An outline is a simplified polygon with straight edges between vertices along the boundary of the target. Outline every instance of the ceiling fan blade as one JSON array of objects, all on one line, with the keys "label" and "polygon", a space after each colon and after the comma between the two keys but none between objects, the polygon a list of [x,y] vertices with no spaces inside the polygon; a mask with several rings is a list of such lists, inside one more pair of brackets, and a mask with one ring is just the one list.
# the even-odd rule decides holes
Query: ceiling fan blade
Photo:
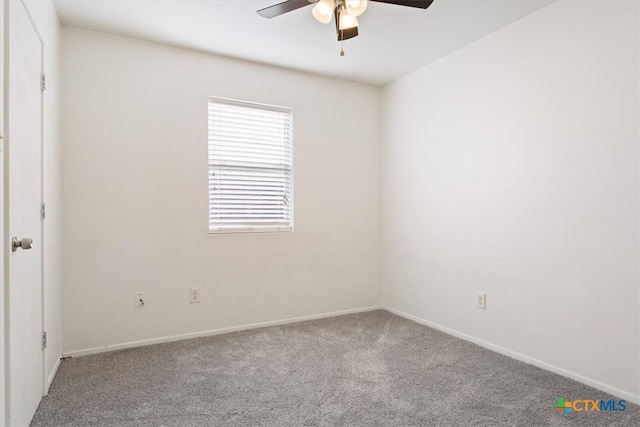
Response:
[{"label": "ceiling fan blade", "polygon": [[341,30],[339,28],[340,17],[340,13],[337,7],[334,11],[334,19],[337,36],[337,41],[342,41],[350,39],[354,37],[358,36],[358,26]]},{"label": "ceiling fan blade", "polygon": [[288,0],[281,3],[276,4],[259,10],[256,12],[261,16],[267,18],[273,18],[292,11],[309,5],[316,2],[318,0]]},{"label": "ceiling fan blade", "polygon": [[337,40],[340,41],[347,40],[352,38],[358,36],[358,27],[354,27],[349,29],[343,30],[337,30]]},{"label": "ceiling fan blade", "polygon": [[433,3],[433,0],[371,0],[371,1],[390,4],[417,8],[426,9]]}]

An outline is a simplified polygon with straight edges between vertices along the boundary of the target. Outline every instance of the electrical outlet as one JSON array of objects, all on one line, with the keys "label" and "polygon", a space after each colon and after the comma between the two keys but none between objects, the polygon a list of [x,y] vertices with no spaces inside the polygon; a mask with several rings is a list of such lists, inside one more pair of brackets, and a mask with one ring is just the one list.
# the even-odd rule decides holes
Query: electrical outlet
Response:
[{"label": "electrical outlet", "polygon": [[190,303],[200,303],[201,292],[201,288],[197,287],[198,288],[191,288],[190,291]]},{"label": "electrical outlet", "polygon": [[135,307],[138,308],[144,308],[146,305],[146,293],[144,292],[136,292],[135,295]]},{"label": "electrical outlet", "polygon": [[476,299],[477,297],[477,308],[481,309],[486,310],[486,294],[482,292],[477,292]]}]

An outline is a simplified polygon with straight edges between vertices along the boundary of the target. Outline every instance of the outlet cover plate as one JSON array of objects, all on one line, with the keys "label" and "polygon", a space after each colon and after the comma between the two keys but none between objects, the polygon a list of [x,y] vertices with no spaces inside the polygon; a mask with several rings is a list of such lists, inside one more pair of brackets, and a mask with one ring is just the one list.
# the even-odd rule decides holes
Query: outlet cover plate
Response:
[{"label": "outlet cover plate", "polygon": [[200,286],[195,288],[191,288],[190,291],[190,303],[200,303],[201,301],[201,290]]},{"label": "outlet cover plate", "polygon": [[477,297],[476,295],[477,303],[477,308],[484,310],[486,310],[486,294],[482,292],[477,292]]},{"label": "outlet cover plate", "polygon": [[135,307],[138,308],[144,308],[146,305],[146,292],[136,292],[135,295]]}]

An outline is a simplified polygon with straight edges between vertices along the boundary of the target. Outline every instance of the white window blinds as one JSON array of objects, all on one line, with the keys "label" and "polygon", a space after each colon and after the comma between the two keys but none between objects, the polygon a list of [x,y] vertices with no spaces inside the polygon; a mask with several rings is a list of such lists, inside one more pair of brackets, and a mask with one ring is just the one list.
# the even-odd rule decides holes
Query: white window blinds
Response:
[{"label": "white window blinds", "polygon": [[208,108],[209,213],[209,229],[210,233],[292,231],[292,186],[292,109],[209,97]]}]

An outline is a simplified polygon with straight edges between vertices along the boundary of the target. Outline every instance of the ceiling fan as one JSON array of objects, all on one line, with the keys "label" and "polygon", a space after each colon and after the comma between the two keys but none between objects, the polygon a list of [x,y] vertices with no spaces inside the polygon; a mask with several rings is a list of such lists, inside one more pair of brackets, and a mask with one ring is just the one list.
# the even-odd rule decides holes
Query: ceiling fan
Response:
[{"label": "ceiling fan", "polygon": [[[273,18],[309,5],[315,4],[312,10],[312,14],[316,20],[324,24],[330,23],[332,18],[335,17],[335,24],[338,41],[342,41],[358,36],[358,24],[357,17],[361,15],[366,9],[368,5],[368,0],[288,0],[256,11],[261,16],[267,18]],[[433,0],[370,0],[376,2],[426,9],[433,3]],[[344,56],[344,51],[342,51],[340,56]]]}]

